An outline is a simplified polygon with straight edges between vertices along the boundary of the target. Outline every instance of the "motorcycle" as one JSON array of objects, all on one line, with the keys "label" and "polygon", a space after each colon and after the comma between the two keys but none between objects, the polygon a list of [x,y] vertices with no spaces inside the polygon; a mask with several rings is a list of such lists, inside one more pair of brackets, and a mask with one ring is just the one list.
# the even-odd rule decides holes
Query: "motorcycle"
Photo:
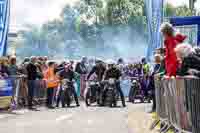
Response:
[{"label": "motorcycle", "polygon": [[131,79],[131,84],[132,82],[131,88],[129,92],[129,102],[135,103],[136,98],[137,99],[140,99],[140,102],[143,103],[144,101],[143,93],[142,92],[139,79],[136,77],[132,78]]},{"label": "motorcycle", "polygon": [[85,91],[85,100],[86,106],[89,106],[94,103],[97,102],[97,104],[101,104],[98,102],[100,102],[100,98],[98,94],[98,90],[100,87],[100,83],[96,81],[89,81],[88,83],[88,87]]},{"label": "motorcycle", "polygon": [[144,81],[143,77],[135,77],[131,78],[132,83],[131,88],[129,94],[129,101],[133,103],[135,103],[138,98],[140,100],[140,104],[141,103],[147,102],[150,103],[150,101],[149,97],[146,97],[145,95],[145,91],[147,90],[144,90],[144,86],[143,79]]},{"label": "motorcycle", "polygon": [[68,107],[69,107],[74,100],[74,95],[73,97],[72,89],[74,89],[74,82],[67,79],[63,79],[62,82],[62,88],[63,90],[62,97],[64,97],[64,100]]},{"label": "motorcycle", "polygon": [[118,106],[117,105],[117,101],[119,96],[117,89],[117,85],[116,85],[118,81],[116,79],[110,78],[109,80],[105,81],[104,81],[106,85],[105,86],[105,92],[106,90],[105,99],[106,97],[105,102],[106,103],[111,107],[115,106],[114,107]]}]

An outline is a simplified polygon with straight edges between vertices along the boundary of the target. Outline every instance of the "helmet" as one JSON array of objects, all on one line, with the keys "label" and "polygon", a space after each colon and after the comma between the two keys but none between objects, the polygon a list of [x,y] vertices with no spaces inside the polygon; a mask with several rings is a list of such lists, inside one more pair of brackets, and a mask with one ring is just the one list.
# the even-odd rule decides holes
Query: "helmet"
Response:
[{"label": "helmet", "polygon": [[144,56],[141,61],[143,62],[141,63],[145,63],[146,62],[146,58]]},{"label": "helmet", "polygon": [[96,58],[95,61],[96,65],[98,63],[102,63],[103,62],[100,58]]},{"label": "helmet", "polygon": [[112,60],[108,60],[106,61],[108,65],[114,65],[116,63]]},{"label": "helmet", "polygon": [[24,62],[29,62],[31,60],[27,57],[25,57]]},{"label": "helmet", "polygon": [[119,58],[118,60],[118,64],[120,64],[124,62],[122,58]]}]

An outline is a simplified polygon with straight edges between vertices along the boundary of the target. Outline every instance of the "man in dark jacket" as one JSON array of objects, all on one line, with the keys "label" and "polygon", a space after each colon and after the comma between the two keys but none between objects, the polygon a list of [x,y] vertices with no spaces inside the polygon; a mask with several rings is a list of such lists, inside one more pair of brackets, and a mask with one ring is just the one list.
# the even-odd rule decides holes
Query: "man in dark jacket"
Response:
[{"label": "man in dark jacket", "polygon": [[86,64],[87,60],[86,56],[85,58],[84,56],[81,61],[82,62],[77,63],[75,70],[76,73],[77,71],[77,73],[82,75],[83,74],[87,74],[87,68],[85,64]]},{"label": "man in dark jacket", "polygon": [[[96,63],[96,64],[92,69],[88,75],[87,78],[87,80],[89,80],[91,76],[95,73],[97,75],[97,79],[100,83],[102,81],[104,74],[106,70],[106,68],[101,60],[97,60]],[[97,91],[99,97],[101,97],[103,88],[104,88],[103,84],[100,84],[100,86]],[[98,104],[101,102],[99,98],[97,101]]]},{"label": "man in dark jacket", "polygon": [[27,66],[26,68],[27,70],[28,86],[28,108],[32,110],[36,108],[34,108],[32,107],[33,97],[35,87],[35,83],[37,76],[37,68],[35,64],[36,60],[36,59],[35,57],[31,57],[31,61]]},{"label": "man in dark jacket", "polygon": [[97,76],[98,81],[102,81],[104,73],[105,73],[106,69],[106,68],[103,63],[102,61],[98,60],[97,59],[96,64],[89,73],[87,77],[87,80],[89,80],[91,76],[91,75],[95,73]]},{"label": "man in dark jacket", "polygon": [[[122,75],[120,70],[114,65],[115,64],[111,62],[111,63],[108,64],[108,71],[107,69],[104,76],[104,80],[110,80],[108,79],[113,78],[117,80],[120,80],[121,75]],[[123,107],[126,107],[124,95],[121,88],[120,83],[121,82],[117,82],[116,86],[118,87],[116,87],[120,95]],[[105,102],[105,95],[107,92],[105,89],[103,100],[103,105]]]},{"label": "man in dark jacket", "polygon": [[80,82],[78,84],[78,89],[77,89],[80,94],[81,98],[85,97],[84,96],[84,92],[86,87],[86,75],[88,71],[86,66],[87,60],[86,56],[85,58],[84,56],[81,61],[82,62],[77,63],[76,67],[75,68],[75,72],[77,72],[80,76]]},{"label": "man in dark jacket", "polygon": [[[64,79],[68,79],[71,83],[70,82],[71,90],[75,99],[75,101],[78,107],[79,105],[80,107],[77,94],[75,88],[73,84],[73,79],[75,79],[75,73],[71,68],[73,67],[69,64],[65,66],[64,70],[63,70],[59,72],[59,76],[61,80]],[[57,105],[56,105],[58,108],[60,100],[62,100],[62,107],[65,107],[65,102],[63,97],[61,97],[62,92],[63,93],[67,94],[67,91],[63,92],[61,88],[61,90],[58,97],[57,101]],[[70,102],[69,104],[70,99],[68,99],[67,107],[68,106],[70,106]],[[69,98],[69,96],[68,94],[66,98]]]}]

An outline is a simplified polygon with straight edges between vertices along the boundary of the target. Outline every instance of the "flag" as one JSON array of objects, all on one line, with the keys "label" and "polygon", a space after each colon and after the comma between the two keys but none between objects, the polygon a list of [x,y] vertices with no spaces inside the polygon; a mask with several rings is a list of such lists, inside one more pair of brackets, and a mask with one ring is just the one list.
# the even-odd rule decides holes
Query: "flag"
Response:
[{"label": "flag", "polygon": [[159,31],[160,26],[163,21],[163,0],[145,0],[145,5],[147,18],[148,34],[148,46],[147,57],[148,59],[152,56],[155,49],[161,47],[161,33]]},{"label": "flag", "polygon": [[8,36],[9,26],[10,9],[10,0],[0,0],[0,56],[4,56],[6,55],[7,43]]}]

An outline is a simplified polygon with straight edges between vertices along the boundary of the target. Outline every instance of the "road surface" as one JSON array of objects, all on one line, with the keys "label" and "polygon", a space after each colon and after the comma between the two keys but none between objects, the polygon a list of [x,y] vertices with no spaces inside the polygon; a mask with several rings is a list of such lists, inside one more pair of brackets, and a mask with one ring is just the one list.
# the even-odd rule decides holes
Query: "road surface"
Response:
[{"label": "road surface", "polygon": [[[47,109],[41,106],[40,111],[36,112],[32,111],[24,110],[17,111],[17,115],[7,114],[0,114],[0,133],[68,133],[124,133],[136,133],[133,128],[131,128],[129,123],[130,119],[135,119],[133,123],[137,121],[136,119],[137,115],[132,112],[136,111],[140,111],[144,112],[145,106],[143,105],[136,105],[130,104],[125,108],[91,107],[88,108],[82,103],[81,107],[77,108],[60,108],[52,110]],[[131,114],[131,117],[136,117],[134,118],[130,118],[129,114]]]}]

